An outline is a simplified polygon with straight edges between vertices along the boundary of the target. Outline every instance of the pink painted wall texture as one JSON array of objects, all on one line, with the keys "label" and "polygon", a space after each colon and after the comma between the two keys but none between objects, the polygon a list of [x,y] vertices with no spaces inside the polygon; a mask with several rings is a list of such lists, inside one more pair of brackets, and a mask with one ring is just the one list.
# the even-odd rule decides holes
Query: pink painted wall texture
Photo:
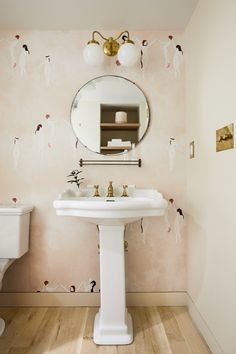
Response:
[{"label": "pink painted wall texture", "polygon": [[[184,50],[180,33],[152,32],[136,32],[131,34],[142,49],[143,69],[139,61],[133,69],[117,66],[114,59],[106,58],[105,63],[99,68],[90,68],[83,62],[82,50],[90,37],[90,32],[72,31],[0,31],[0,203],[14,203],[13,198],[17,198],[17,202],[34,204],[35,208],[31,218],[30,241],[30,251],[20,259],[15,261],[6,273],[3,282],[3,291],[9,292],[20,291],[91,291],[91,281],[96,280],[94,291],[99,291],[99,271],[98,234],[96,226],[80,222],[77,218],[56,216],[52,204],[57,195],[68,187],[66,176],[74,169],[79,168],[79,158],[94,159],[100,157],[77,142],[70,123],[70,109],[73,98],[79,88],[94,77],[109,74],[119,75],[135,82],[144,92],[150,105],[151,117],[150,127],[144,139],[136,148],[136,156],[142,158],[143,164],[142,168],[131,166],[102,167],[88,166],[83,168],[84,184],[98,184],[107,186],[110,179],[115,185],[134,184],[138,187],[158,189],[167,200],[174,199],[169,204],[167,217],[144,218],[142,234],[139,222],[127,226],[125,237],[129,245],[126,254],[126,273],[127,291],[180,291],[186,289],[185,278],[185,251],[186,247],[184,218],[175,210],[181,208],[184,214],[185,204],[185,168],[186,162],[184,104],[184,69],[183,64]],[[179,225],[181,229],[181,237],[176,240],[176,229]]]}]

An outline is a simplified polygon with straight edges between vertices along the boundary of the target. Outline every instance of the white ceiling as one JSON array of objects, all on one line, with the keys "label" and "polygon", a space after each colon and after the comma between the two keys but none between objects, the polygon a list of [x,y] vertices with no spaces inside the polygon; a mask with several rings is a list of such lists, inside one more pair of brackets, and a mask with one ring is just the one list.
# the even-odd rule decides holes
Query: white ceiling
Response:
[{"label": "white ceiling", "polygon": [[197,4],[198,0],[0,0],[0,29],[31,29],[54,30],[71,30],[75,29],[82,30],[105,29],[109,30],[113,29],[144,30],[155,29],[164,30],[185,28]]}]

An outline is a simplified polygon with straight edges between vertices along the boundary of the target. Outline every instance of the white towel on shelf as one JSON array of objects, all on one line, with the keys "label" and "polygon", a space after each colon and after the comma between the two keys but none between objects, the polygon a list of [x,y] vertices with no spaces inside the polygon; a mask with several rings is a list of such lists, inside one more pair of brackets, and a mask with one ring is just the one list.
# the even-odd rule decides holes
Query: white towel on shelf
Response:
[{"label": "white towel on shelf", "polygon": [[129,141],[116,141],[118,142],[114,141],[108,141],[107,146],[111,146],[115,147],[118,146],[125,147],[123,146],[127,147],[131,147],[131,142]]}]

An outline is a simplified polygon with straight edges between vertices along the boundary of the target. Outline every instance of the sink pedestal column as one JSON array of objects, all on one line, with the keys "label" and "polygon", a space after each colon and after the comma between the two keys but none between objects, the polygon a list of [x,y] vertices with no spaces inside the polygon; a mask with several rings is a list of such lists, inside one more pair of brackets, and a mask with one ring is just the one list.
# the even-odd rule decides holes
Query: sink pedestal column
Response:
[{"label": "sink pedestal column", "polygon": [[99,225],[100,247],[100,277],[101,299],[101,306],[96,316],[94,326],[94,341],[96,344],[109,345],[113,345],[130,344],[133,340],[133,336],[132,319],[126,308],[125,279],[124,241],[124,225],[112,226]]}]

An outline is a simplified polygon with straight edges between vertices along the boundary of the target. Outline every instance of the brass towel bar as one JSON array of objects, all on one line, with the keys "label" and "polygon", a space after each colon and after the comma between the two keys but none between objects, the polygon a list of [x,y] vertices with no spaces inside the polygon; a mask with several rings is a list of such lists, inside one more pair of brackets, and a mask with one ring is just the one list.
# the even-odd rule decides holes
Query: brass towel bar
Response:
[{"label": "brass towel bar", "polygon": [[82,167],[86,165],[112,165],[110,166],[117,165],[126,165],[142,167],[142,161],[141,159],[129,160],[86,160],[81,158],[79,161],[80,165],[80,167]]}]

